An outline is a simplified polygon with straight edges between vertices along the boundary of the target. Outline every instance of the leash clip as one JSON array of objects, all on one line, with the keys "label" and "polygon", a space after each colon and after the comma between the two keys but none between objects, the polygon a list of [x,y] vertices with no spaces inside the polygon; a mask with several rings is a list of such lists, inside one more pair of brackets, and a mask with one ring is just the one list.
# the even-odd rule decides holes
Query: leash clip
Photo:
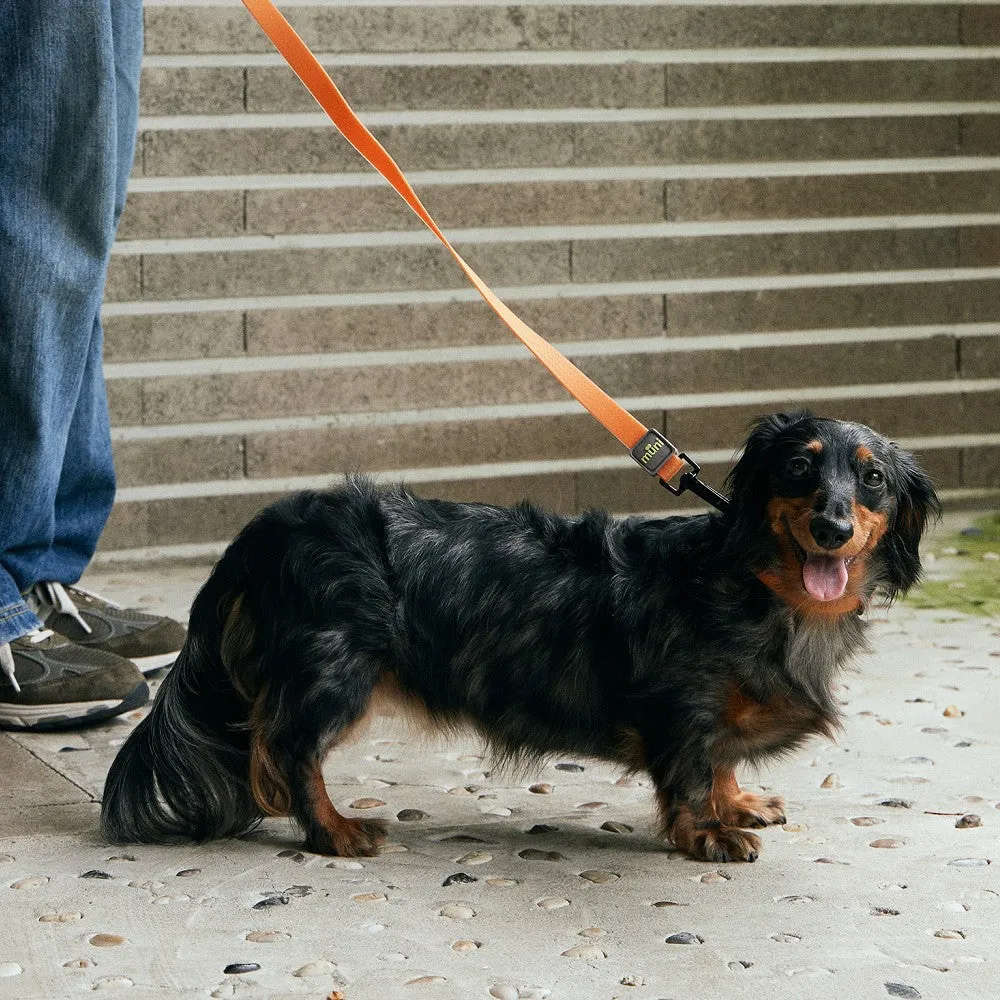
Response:
[{"label": "leash clip", "polygon": [[661,485],[675,496],[679,496],[688,490],[721,512],[725,512],[729,506],[729,500],[698,478],[701,470],[700,465],[683,452],[678,452],[677,457],[685,462],[691,468],[682,474],[676,487],[669,482],[661,479]]}]

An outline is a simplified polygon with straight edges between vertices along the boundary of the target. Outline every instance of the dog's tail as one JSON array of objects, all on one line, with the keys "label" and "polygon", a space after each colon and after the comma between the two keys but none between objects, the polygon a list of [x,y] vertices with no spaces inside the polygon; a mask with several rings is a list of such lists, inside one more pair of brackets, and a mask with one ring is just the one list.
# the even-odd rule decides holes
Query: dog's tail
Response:
[{"label": "dog's tail", "polygon": [[243,833],[255,826],[267,812],[280,812],[281,789],[251,788],[252,746],[250,726],[256,692],[245,688],[255,686],[251,664],[254,641],[253,624],[243,605],[249,574],[242,555],[247,549],[240,538],[231,546],[193,603],[188,638],[175,665],[163,681],[151,710],[128,737],[113,763],[105,784],[101,820],[102,832],[112,843],[196,841]]}]

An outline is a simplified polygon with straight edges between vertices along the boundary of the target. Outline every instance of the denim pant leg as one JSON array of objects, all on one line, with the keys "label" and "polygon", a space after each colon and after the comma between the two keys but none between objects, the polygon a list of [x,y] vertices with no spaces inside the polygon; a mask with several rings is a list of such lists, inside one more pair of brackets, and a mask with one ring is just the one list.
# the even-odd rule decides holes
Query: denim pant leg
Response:
[{"label": "denim pant leg", "polygon": [[109,512],[114,487],[100,357],[101,341],[99,311],[110,250],[132,160],[141,47],[141,0],[0,0],[0,156],[0,428],[0,643],[38,626],[19,594],[40,579],[77,579],[92,553]]}]

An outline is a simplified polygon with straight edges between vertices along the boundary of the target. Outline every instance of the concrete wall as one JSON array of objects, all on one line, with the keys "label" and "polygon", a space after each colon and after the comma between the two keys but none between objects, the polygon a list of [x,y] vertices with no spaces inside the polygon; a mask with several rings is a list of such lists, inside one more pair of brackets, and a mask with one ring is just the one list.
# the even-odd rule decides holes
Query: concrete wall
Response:
[{"label": "concrete wall", "polygon": [[[752,415],[792,405],[869,422],[916,449],[948,497],[960,500],[1000,486],[1000,4],[907,3],[598,3],[306,4],[284,7],[473,264],[533,324],[611,392],[701,460],[717,484]],[[615,441],[581,412],[481,303],[450,259],[330,126],[239,4],[147,2],[141,133],[132,189],[109,277],[106,308],[107,364],[121,492],[102,546],[106,553],[154,547],[209,552],[274,495],[359,468],[411,482],[427,495],[507,502],[524,495],[565,511],[601,504],[620,511],[680,507],[634,468]]]}]

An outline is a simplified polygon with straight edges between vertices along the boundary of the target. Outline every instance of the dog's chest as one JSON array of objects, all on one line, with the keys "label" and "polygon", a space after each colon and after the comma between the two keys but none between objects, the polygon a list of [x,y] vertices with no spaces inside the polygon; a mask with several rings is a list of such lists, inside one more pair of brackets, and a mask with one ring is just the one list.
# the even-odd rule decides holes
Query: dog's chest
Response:
[{"label": "dog's chest", "polygon": [[714,748],[714,763],[727,766],[734,766],[742,761],[755,760],[776,754],[795,747],[807,737],[817,733],[828,733],[833,726],[833,718],[819,706],[807,699],[789,695],[773,695],[765,700],[758,700],[733,683],[728,693],[724,704],[719,735]]},{"label": "dog's chest", "polygon": [[767,757],[793,748],[813,734],[831,735],[837,724],[837,711],[830,688],[836,671],[863,642],[862,627],[853,621],[842,627],[823,622],[818,624],[804,623],[791,628],[777,663],[759,665],[763,674],[774,673],[785,676],[779,691],[765,691],[733,681],[726,693],[721,712],[720,737],[715,745],[718,763],[730,764]]}]

